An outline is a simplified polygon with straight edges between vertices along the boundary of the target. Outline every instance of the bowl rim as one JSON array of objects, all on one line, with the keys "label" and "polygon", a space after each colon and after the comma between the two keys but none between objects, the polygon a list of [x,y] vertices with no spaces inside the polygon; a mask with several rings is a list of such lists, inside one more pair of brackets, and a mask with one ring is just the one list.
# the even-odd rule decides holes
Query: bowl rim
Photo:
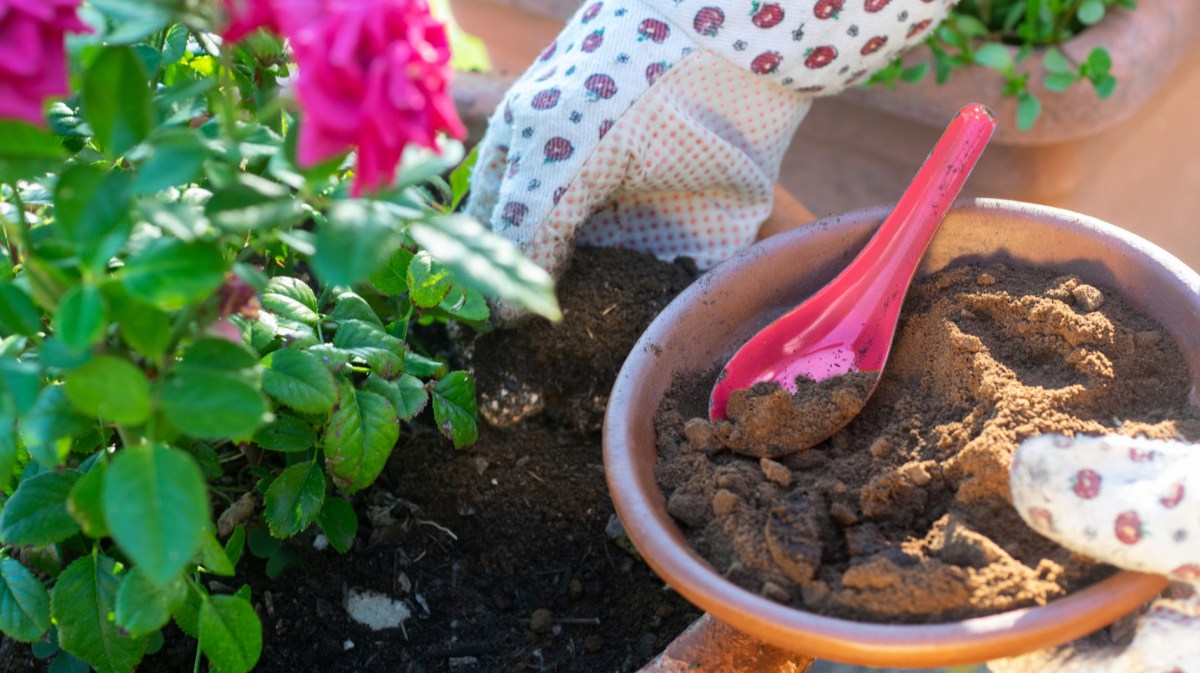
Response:
[{"label": "bowl rim", "polygon": [[[660,313],[635,345],[619,374],[611,394],[603,432],[603,458],[610,494],[628,536],[653,570],[684,598],[736,629],[772,645],[804,655],[858,665],[935,667],[971,664],[1061,644],[1095,631],[1146,603],[1170,583],[1164,576],[1122,570],[1088,587],[1047,604],[958,621],[933,624],[894,624],[861,622],[819,615],[777,603],[740,587],[720,575],[686,544],[679,528],[666,512],[662,494],[652,476],[639,467],[633,447],[635,423],[646,418],[646,400],[637,401],[638,369],[650,376],[662,348],[657,343],[685,304],[702,297],[721,280],[735,275],[768,251],[797,245],[813,227],[830,228],[841,222],[882,221],[891,206],[876,206],[827,217],[755,244],[706,274],[708,281],[694,283]],[[1182,283],[1190,294],[1200,287],[1200,276],[1165,251],[1135,235],[1094,218],[1051,207],[997,199],[974,199],[957,202],[953,212],[984,214],[997,210],[1115,239],[1116,244],[1158,266],[1165,275]]]}]

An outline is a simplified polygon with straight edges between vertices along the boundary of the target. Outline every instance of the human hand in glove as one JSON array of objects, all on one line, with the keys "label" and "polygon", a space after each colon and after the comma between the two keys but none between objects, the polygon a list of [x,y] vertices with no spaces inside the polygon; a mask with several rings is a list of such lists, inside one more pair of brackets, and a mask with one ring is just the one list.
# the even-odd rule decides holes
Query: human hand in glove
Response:
[{"label": "human hand in glove", "polygon": [[1187,597],[1175,599],[1158,598],[1136,622],[1132,642],[1088,648],[1082,642],[987,664],[994,673],[1200,673],[1200,601],[1194,593],[1200,578],[1200,447],[1179,442],[1121,437],[1078,437],[1044,436],[1025,441],[1015,453],[1010,473],[1014,506],[1035,530],[1068,548],[1122,568],[1164,575],[1183,584],[1176,593]]},{"label": "human hand in glove", "polygon": [[[773,188],[785,150],[815,97],[833,94],[868,77],[909,46],[923,40],[945,16],[955,0],[587,0],[558,37],[511,88],[489,122],[473,174],[467,211],[518,246],[556,277],[576,244],[633,248],[669,260],[685,254],[707,269],[750,244],[772,208]],[[511,307],[500,306],[495,317],[502,323],[516,317]]]}]

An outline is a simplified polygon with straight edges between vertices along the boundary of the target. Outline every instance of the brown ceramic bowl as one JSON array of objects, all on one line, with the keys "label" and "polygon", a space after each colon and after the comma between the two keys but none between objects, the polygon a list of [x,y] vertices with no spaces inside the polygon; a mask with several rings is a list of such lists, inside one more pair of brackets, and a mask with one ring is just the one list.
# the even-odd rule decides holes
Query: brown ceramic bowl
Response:
[{"label": "brown ceramic bowl", "polygon": [[[676,374],[700,372],[726,360],[751,335],[834,277],[856,254],[888,212],[882,206],[827,218],[760,242],[709,273],[674,300],[648,328],[623,366],[610,397],[604,431],[604,458],[609,487],[627,533],[651,567],[679,593],[720,620],[767,643],[810,656],[860,665],[930,667],[975,663],[1064,643],[1103,627],[1156,595],[1168,582],[1154,575],[1123,572],[1047,605],[956,622],[927,625],[897,625],[856,622],[817,615],[773,602],[728,582],[693,551],[668,512],[652,471],[657,459],[652,416]],[[1200,276],[1161,249],[1112,225],[1067,211],[1010,201],[965,200],[951,211],[929,249],[920,273],[930,273],[958,263],[997,261],[1050,268],[1114,289],[1144,314],[1159,321],[1174,337],[1196,380],[1200,380]]]}]

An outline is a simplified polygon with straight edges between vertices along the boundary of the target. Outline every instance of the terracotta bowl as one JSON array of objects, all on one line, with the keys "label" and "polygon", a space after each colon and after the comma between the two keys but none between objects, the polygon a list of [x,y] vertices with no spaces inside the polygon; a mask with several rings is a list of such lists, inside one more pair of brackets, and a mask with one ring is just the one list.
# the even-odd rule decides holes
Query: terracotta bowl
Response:
[{"label": "terracotta bowl", "polygon": [[[1103,627],[1153,597],[1168,583],[1156,576],[1125,571],[1048,605],[956,622],[928,625],[895,625],[856,622],[817,615],[767,600],[726,580],[693,551],[668,512],[652,471],[657,459],[652,416],[676,374],[700,372],[726,360],[752,334],[835,276],[864,244],[888,211],[880,207],[831,217],[762,241],[702,277],[668,306],[648,328],[623,366],[611,395],[604,430],[604,459],[609,488],[627,533],[650,566],[679,593],[723,622],[767,643],[810,656],[860,665],[930,667],[975,663],[1064,643]],[[1112,225],[1068,211],[1015,202],[983,199],[958,203],[929,248],[921,274],[966,262],[998,262],[1051,268],[1115,290],[1140,311],[1165,326],[1187,359],[1194,380],[1200,381],[1200,276],[1159,248]]]}]

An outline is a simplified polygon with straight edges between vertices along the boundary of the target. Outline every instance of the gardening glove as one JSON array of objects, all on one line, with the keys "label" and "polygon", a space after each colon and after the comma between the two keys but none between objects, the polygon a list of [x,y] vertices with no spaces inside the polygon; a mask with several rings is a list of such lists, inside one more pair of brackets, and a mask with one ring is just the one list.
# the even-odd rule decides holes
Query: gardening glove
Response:
[{"label": "gardening glove", "polygon": [[[705,270],[750,244],[771,210],[773,190],[785,150],[815,97],[837,93],[887,64],[905,48],[924,39],[948,12],[955,0],[588,0],[529,70],[517,80],[491,118],[473,173],[467,211],[522,248],[534,261],[557,277],[576,243],[634,248],[667,260],[689,255]],[[502,324],[517,316],[512,307],[499,306],[494,317]]]},{"label": "gardening glove", "polygon": [[1183,584],[1175,586],[1176,599],[1158,598],[1136,622],[1131,642],[1113,644],[1096,637],[1062,647],[987,664],[994,673],[1200,673],[1200,602],[1194,595],[1200,572],[1200,446],[1171,441],[1131,438],[1119,436],[1070,438],[1044,435],[1024,442],[1014,455],[1010,473],[1014,506],[1034,530],[1068,548],[1122,568],[1164,575]]}]

